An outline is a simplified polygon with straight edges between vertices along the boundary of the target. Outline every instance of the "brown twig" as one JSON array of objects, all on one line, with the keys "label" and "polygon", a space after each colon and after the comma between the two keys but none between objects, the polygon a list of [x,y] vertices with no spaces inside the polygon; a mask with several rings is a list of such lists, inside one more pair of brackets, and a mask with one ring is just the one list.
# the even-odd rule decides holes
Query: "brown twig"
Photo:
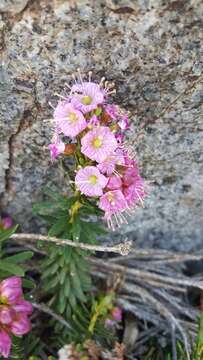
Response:
[{"label": "brown twig", "polygon": [[128,241],[122,244],[120,244],[113,246],[106,246],[94,245],[86,244],[78,242],[79,243],[66,239],[59,239],[55,237],[51,237],[43,235],[29,234],[19,233],[21,234],[13,234],[10,238],[10,239],[18,241],[18,240],[23,241],[35,241],[33,242],[39,241],[50,242],[55,243],[55,245],[63,246],[67,245],[73,247],[82,249],[86,250],[104,252],[108,252],[117,253],[123,256],[129,254],[132,245],[131,241]]}]

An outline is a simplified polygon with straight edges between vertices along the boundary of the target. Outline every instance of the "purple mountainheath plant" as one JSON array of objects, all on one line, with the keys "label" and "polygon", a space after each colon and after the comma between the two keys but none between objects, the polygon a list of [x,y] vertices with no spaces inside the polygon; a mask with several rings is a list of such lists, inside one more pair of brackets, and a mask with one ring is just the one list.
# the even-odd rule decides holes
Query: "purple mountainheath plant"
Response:
[{"label": "purple mountainheath plant", "polygon": [[[53,117],[51,126],[53,133],[51,142],[48,146],[52,162],[60,157],[64,169],[69,177],[69,188],[73,195],[60,195],[54,190],[46,189],[45,193],[49,198],[46,202],[34,204],[34,212],[40,215],[50,223],[50,229],[48,235],[64,239],[91,244],[97,243],[98,236],[106,234],[106,229],[102,227],[101,219],[106,220],[108,227],[113,230],[125,223],[136,207],[142,203],[146,193],[144,181],[140,174],[137,160],[132,155],[132,149],[125,139],[127,131],[130,132],[129,119],[129,113],[122,110],[118,105],[109,103],[110,95],[115,92],[114,85],[103,80],[98,83],[92,81],[90,72],[88,81],[84,80],[79,70],[76,78],[74,75],[74,84],[68,85],[69,93],[64,96],[60,96],[60,100],[54,109]],[[106,328],[105,319],[91,312],[95,303],[91,281],[88,259],[89,252],[76,248],[65,246],[50,245],[45,247],[48,255],[42,264],[42,290],[45,294],[49,304],[53,308],[73,324],[73,329],[69,332],[63,331],[58,323],[56,329],[64,339],[64,344],[71,340],[82,342],[97,333],[97,324],[103,321],[103,335]],[[117,322],[116,316],[122,316],[115,311],[111,316]],[[93,326],[91,320],[95,319]]]}]

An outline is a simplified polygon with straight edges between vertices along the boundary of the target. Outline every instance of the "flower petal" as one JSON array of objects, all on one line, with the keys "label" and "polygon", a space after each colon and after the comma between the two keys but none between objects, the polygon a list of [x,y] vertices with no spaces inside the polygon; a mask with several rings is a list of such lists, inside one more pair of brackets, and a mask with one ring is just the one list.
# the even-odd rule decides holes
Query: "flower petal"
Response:
[{"label": "flower petal", "polygon": [[13,322],[11,325],[11,331],[14,335],[19,336],[23,335],[27,333],[31,330],[31,325],[29,320],[26,315],[22,314],[18,314],[18,320],[14,321]]},{"label": "flower petal", "polygon": [[20,277],[13,276],[4,280],[0,283],[0,297],[5,297],[9,303],[10,304],[11,304],[15,303],[20,296],[22,296],[22,281]]},{"label": "flower petal", "polygon": [[5,358],[9,358],[11,346],[11,340],[9,336],[6,331],[2,330],[0,332],[0,354]]}]

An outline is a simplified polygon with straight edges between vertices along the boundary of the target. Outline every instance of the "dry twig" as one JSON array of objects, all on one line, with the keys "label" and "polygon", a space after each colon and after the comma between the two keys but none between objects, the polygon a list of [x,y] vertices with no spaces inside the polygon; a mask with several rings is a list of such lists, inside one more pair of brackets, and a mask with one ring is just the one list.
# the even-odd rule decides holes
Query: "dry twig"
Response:
[{"label": "dry twig", "polygon": [[51,242],[59,246],[63,246],[67,245],[73,247],[91,251],[106,252],[119,253],[117,254],[124,255],[122,256],[127,255],[130,251],[132,243],[131,241],[125,242],[124,244],[120,244],[113,246],[108,246],[92,245],[78,242],[73,242],[72,240],[64,239],[60,239],[55,237],[51,237],[43,235],[29,234],[20,233],[18,234],[13,234],[10,238],[10,239],[18,241],[18,240],[23,241],[27,241],[34,242],[38,241]]}]

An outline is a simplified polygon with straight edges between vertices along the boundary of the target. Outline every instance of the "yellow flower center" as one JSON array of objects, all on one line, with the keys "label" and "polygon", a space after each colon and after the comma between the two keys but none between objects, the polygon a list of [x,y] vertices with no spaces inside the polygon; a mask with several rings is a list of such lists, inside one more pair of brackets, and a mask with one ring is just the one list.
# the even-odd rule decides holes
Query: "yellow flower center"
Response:
[{"label": "yellow flower center", "polygon": [[89,183],[93,185],[95,185],[96,184],[98,179],[97,180],[97,176],[93,175],[92,174],[89,178]]},{"label": "yellow flower center", "polygon": [[85,105],[90,105],[92,101],[91,97],[87,95],[86,95],[82,97],[82,103]]},{"label": "yellow flower center", "polygon": [[4,296],[0,296],[0,304],[3,305],[7,305],[8,303],[8,301],[6,297]]},{"label": "yellow flower center", "polygon": [[68,119],[69,120],[72,122],[75,122],[77,119],[77,115],[76,114],[72,112],[72,113],[69,114]]},{"label": "yellow flower center", "polygon": [[101,147],[102,143],[101,138],[97,137],[93,139],[93,145],[96,149],[97,148]]}]

